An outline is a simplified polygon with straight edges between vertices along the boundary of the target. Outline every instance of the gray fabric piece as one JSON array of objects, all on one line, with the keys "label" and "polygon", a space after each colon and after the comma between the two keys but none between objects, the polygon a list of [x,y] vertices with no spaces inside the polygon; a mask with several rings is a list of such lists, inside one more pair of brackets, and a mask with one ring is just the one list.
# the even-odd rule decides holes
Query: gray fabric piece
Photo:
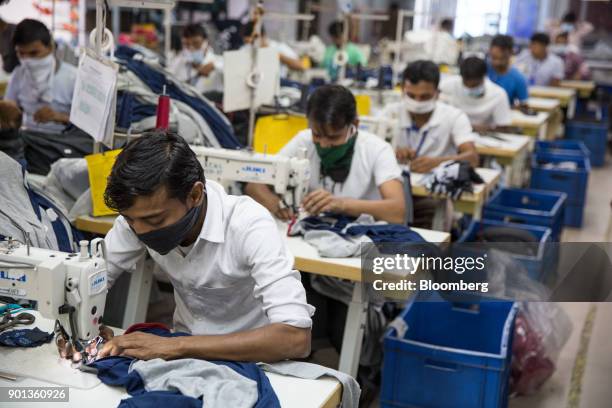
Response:
[{"label": "gray fabric piece", "polygon": [[284,361],[272,364],[262,363],[257,364],[265,371],[273,373],[307,379],[318,379],[326,376],[336,378],[343,386],[342,395],[341,408],[358,408],[361,389],[356,380],[350,376],[346,374],[333,369],[310,363],[293,361]]},{"label": "gray fabric piece", "polygon": [[321,257],[343,258],[350,257],[359,256],[361,252],[361,242],[368,243],[372,242],[367,236],[357,237],[343,237],[331,231],[319,230],[311,230],[304,233],[304,241],[315,247]]},{"label": "gray fabric piece", "polygon": [[32,245],[37,247],[49,249],[58,249],[53,230],[48,231],[43,224],[38,219],[31,204],[26,188],[21,165],[4,153],[0,151],[0,173],[2,176],[2,181],[0,184],[0,235],[7,237],[11,237],[23,243],[26,243],[26,234],[28,235]]},{"label": "gray fabric piece", "polygon": [[206,408],[245,407],[253,407],[258,399],[257,383],[237,373],[229,367],[208,362],[203,360],[193,359],[183,359],[167,361],[158,358],[146,361],[140,360],[133,363],[129,370],[136,370],[142,379],[146,390],[151,391],[177,391],[184,395],[196,398],[203,397],[203,404]]}]

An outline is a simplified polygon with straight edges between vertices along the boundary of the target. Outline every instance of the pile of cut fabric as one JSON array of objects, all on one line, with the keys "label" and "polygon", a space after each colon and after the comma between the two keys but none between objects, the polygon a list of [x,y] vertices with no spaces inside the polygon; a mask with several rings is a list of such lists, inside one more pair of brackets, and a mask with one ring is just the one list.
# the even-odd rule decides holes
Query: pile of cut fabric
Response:
[{"label": "pile of cut fabric", "polygon": [[485,182],[482,179],[470,165],[467,161],[448,161],[442,163],[425,176],[423,182],[428,191],[432,194],[446,194],[453,200],[458,200],[464,192],[473,192],[473,184],[481,184]]},{"label": "pile of cut fabric", "polygon": [[114,54],[121,67],[118,77],[117,86],[118,91],[117,104],[117,127],[135,132],[141,132],[155,128],[157,99],[165,87],[167,93],[171,99],[170,128],[176,131],[191,144],[234,149],[242,147],[235,136],[230,123],[223,113],[216,108],[214,104],[199,94],[195,88],[178,80],[160,65],[152,61],[145,60],[142,54],[136,50],[125,46],[119,46]]},{"label": "pile of cut fabric", "polygon": [[[144,361],[124,356],[111,356],[99,359],[80,367],[82,371],[95,373],[102,382],[108,385],[124,387],[131,397],[121,401],[119,408],[140,408],[156,406],[190,408],[223,408],[227,407],[246,408],[280,408],[280,403],[265,371],[302,378],[313,379],[330,376],[339,380],[343,387],[342,408],[358,408],[360,389],[356,381],[349,376],[334,370],[308,363],[288,361],[272,364],[223,361],[209,361],[189,358],[166,361],[158,358]],[[186,333],[172,332],[166,327],[158,323],[141,323],[128,328],[126,334],[138,331],[162,337],[175,337],[190,336]]]},{"label": "pile of cut fabric", "polygon": [[389,224],[383,221],[375,221],[371,215],[363,214],[356,218],[338,214],[327,213],[320,216],[310,216],[302,219],[290,228],[288,234],[292,236],[303,235],[304,240],[317,249],[320,256],[325,257],[334,257],[338,258],[360,256],[361,243],[390,243],[425,242],[421,236],[407,226],[395,224]]}]

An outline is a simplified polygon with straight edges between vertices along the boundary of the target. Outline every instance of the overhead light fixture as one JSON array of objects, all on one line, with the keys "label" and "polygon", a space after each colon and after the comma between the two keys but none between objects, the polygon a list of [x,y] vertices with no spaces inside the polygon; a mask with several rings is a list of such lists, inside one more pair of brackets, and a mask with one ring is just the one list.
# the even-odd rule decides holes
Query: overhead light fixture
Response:
[{"label": "overhead light fixture", "polygon": [[110,6],[125,7],[137,8],[150,9],[172,9],[175,5],[175,0],[110,0]]}]

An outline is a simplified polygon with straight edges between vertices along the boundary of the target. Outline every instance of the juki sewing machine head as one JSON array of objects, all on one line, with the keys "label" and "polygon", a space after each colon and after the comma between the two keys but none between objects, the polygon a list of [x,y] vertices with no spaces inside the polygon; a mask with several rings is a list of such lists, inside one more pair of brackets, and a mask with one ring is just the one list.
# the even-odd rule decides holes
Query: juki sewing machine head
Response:
[{"label": "juki sewing machine head", "polygon": [[73,342],[86,342],[99,334],[99,325],[103,316],[107,291],[107,273],[103,239],[99,238],[91,241],[91,255],[88,241],[80,241],[80,253],[69,253],[33,247],[12,240],[0,241],[0,295],[18,299],[37,301],[37,308],[43,317],[59,320]]},{"label": "juki sewing machine head", "polygon": [[308,190],[310,177],[310,167],[309,162],[303,151],[303,157],[287,157],[279,155],[270,155],[237,150],[233,150],[198,146],[191,146],[203,167],[207,178],[221,183],[227,188],[227,182],[243,182],[267,184],[273,186],[274,192],[280,195],[285,205],[292,207],[296,212]]}]

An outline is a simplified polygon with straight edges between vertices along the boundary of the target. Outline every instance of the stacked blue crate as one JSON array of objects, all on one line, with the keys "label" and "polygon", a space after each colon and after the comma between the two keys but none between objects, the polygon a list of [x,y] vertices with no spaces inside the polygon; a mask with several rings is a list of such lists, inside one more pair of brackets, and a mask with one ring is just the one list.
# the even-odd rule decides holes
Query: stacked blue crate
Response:
[{"label": "stacked blue crate", "polygon": [[[567,198],[564,216],[564,225],[575,227],[582,227],[583,216],[590,170],[590,162],[588,158],[577,156],[572,156],[565,154],[557,154],[547,150],[536,152],[532,158],[531,177],[530,188],[563,192],[567,193]],[[575,165],[576,169],[557,167],[560,163]]]},{"label": "stacked blue crate", "polygon": [[482,218],[486,220],[497,220],[509,223],[525,224],[529,225],[542,226],[550,228],[552,233],[551,237],[554,242],[558,242],[562,232],[564,219],[563,217],[565,204],[567,197],[566,193],[541,190],[509,188],[503,188],[497,191],[484,206]]},{"label": "stacked blue crate", "polygon": [[[467,229],[457,241],[459,243],[465,243],[476,242],[478,233],[488,228],[497,228],[501,227],[512,228],[530,233],[538,241],[529,249],[533,249],[534,255],[511,253],[512,258],[513,258],[525,267],[530,278],[539,281],[544,281],[547,275],[548,270],[555,265],[551,262],[551,252],[554,248],[550,243],[552,239],[551,236],[551,229],[546,227],[521,224],[506,223],[499,221],[485,220],[473,221]],[[506,245],[509,250],[513,243],[503,243],[500,247],[502,251]],[[475,243],[470,249],[476,250],[477,247]]]},{"label": "stacked blue crate", "polygon": [[604,165],[607,148],[609,123],[608,104],[604,103],[600,103],[596,112],[586,110],[578,111],[574,119],[566,122],[565,129],[565,138],[568,139],[583,141],[591,153],[589,158],[592,166],[599,167]]},{"label": "stacked blue crate", "polygon": [[460,305],[444,301],[430,302],[413,302],[409,303],[399,317],[405,324],[396,326],[408,328],[404,333],[398,333],[396,328],[388,329],[384,339],[384,357],[380,403],[381,408],[402,407],[425,407],[448,408],[464,407],[479,408],[503,408],[508,406],[510,367],[516,306],[511,302],[484,301],[475,305]]}]

